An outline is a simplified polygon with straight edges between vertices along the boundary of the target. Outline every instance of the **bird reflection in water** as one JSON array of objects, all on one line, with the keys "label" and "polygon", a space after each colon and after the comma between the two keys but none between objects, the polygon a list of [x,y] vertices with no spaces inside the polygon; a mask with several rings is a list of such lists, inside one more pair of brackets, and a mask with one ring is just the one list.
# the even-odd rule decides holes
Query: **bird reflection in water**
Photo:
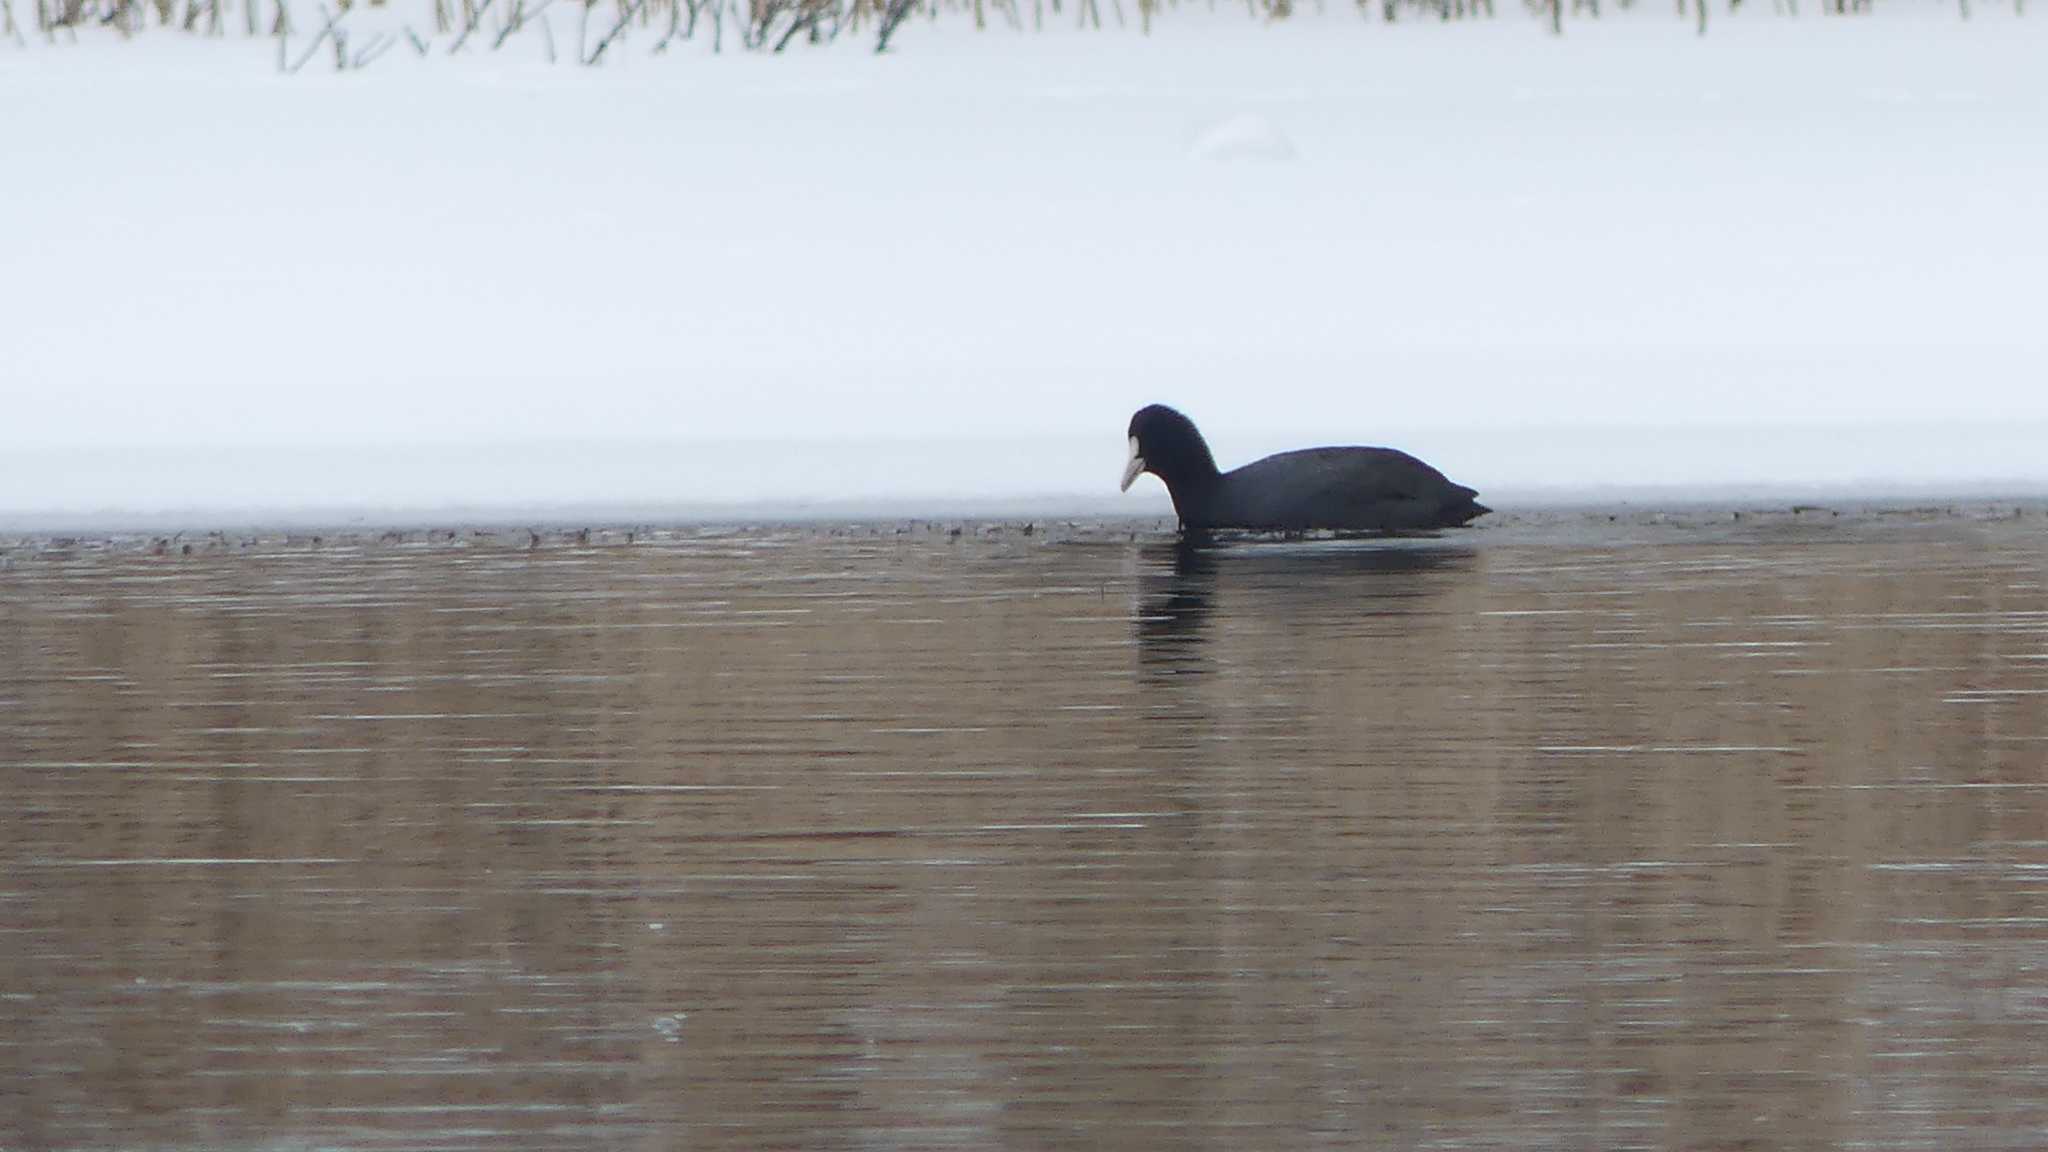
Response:
[{"label": "bird reflection in water", "polygon": [[1209,670],[1202,651],[1220,592],[1234,596],[1236,609],[1254,617],[1336,627],[1368,617],[1410,614],[1418,601],[1448,586],[1446,578],[1472,570],[1476,555],[1471,549],[1424,542],[1358,544],[1343,540],[1283,543],[1184,538],[1143,547],[1135,625],[1141,660],[1150,672],[1167,675],[1201,674]]}]

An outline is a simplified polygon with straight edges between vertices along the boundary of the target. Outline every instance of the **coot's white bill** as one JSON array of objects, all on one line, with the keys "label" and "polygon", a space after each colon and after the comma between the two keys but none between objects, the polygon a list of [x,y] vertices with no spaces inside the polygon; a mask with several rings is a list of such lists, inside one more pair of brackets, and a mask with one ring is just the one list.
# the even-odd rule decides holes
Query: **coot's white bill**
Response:
[{"label": "coot's white bill", "polygon": [[1139,452],[1139,439],[1134,436],[1129,438],[1129,456],[1123,471],[1119,491],[1127,491],[1133,482],[1146,469],[1146,462]]}]

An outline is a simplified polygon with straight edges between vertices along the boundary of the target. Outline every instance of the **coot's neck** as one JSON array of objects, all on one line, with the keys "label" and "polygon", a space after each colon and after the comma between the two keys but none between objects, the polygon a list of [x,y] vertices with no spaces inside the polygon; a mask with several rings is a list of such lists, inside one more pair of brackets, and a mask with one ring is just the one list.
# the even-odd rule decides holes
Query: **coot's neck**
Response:
[{"label": "coot's neck", "polygon": [[1149,467],[1166,485],[1183,528],[1199,530],[1213,525],[1215,508],[1221,477],[1211,453],[1197,432],[1190,440],[1176,443],[1163,459],[1148,461]]}]

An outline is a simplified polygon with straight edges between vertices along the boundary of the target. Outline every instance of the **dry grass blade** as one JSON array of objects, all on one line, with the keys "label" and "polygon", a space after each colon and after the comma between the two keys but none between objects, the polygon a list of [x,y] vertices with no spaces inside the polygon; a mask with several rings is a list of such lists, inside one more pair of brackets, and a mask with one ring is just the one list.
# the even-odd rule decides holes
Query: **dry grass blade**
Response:
[{"label": "dry grass blade", "polygon": [[876,54],[886,53],[890,40],[899,26],[915,8],[915,0],[887,0],[883,14],[875,48]]},{"label": "dry grass blade", "polygon": [[631,0],[622,9],[618,19],[609,31],[598,43],[584,62],[587,66],[597,64],[609,46],[622,35],[634,16],[642,6],[645,0]]},{"label": "dry grass blade", "polygon": [[530,11],[525,11],[523,2],[515,6],[512,17],[500,31],[491,45],[493,51],[499,50],[514,32],[521,30],[528,21],[536,20],[554,0],[543,0]]},{"label": "dry grass blade", "polygon": [[298,59],[285,70],[289,73],[298,73],[328,38],[334,35],[340,14],[330,12],[323,3],[320,10],[324,18],[324,25]]},{"label": "dry grass blade", "polygon": [[379,33],[371,40],[370,44],[359,50],[350,58],[349,65],[350,70],[360,70],[383,55],[398,43],[397,38],[387,33]]},{"label": "dry grass blade", "polygon": [[449,49],[449,55],[457,54],[478,26],[484,13],[488,10],[493,0],[484,0],[481,4],[476,5],[467,15],[464,28]]}]

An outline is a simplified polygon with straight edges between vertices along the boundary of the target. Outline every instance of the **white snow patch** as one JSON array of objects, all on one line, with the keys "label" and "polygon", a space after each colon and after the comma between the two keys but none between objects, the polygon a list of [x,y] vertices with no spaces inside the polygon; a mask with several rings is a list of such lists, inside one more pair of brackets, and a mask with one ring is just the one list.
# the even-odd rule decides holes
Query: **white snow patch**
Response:
[{"label": "white snow patch", "polygon": [[[1153,33],[972,31],[969,21],[915,22],[886,58],[856,43],[771,57],[621,46],[601,69],[544,65],[537,35],[462,55],[391,53],[366,73],[277,75],[271,44],[161,32],[1,49],[0,144],[10,179],[0,183],[0,510],[585,501],[678,502],[1103,493],[1112,498],[1129,413],[1151,400],[1184,407],[1228,464],[1307,443],[1394,443],[1487,492],[1563,484],[2025,481],[2048,486],[2048,334],[2034,277],[2048,262],[2048,150],[2036,146],[2048,107],[2048,18],[1886,6],[1866,17],[1775,17],[1758,4],[1700,36],[1664,11],[1574,24],[1558,39],[1528,20],[1383,26],[1342,4],[1265,26],[1179,7]],[[1191,139],[1266,140],[1259,114],[1307,163],[1190,163]]]},{"label": "white snow patch", "polygon": [[1291,139],[1267,117],[1253,113],[1240,113],[1204,131],[1190,150],[1190,159],[1209,161],[1248,161],[1285,162],[1297,159],[1297,151]]}]

